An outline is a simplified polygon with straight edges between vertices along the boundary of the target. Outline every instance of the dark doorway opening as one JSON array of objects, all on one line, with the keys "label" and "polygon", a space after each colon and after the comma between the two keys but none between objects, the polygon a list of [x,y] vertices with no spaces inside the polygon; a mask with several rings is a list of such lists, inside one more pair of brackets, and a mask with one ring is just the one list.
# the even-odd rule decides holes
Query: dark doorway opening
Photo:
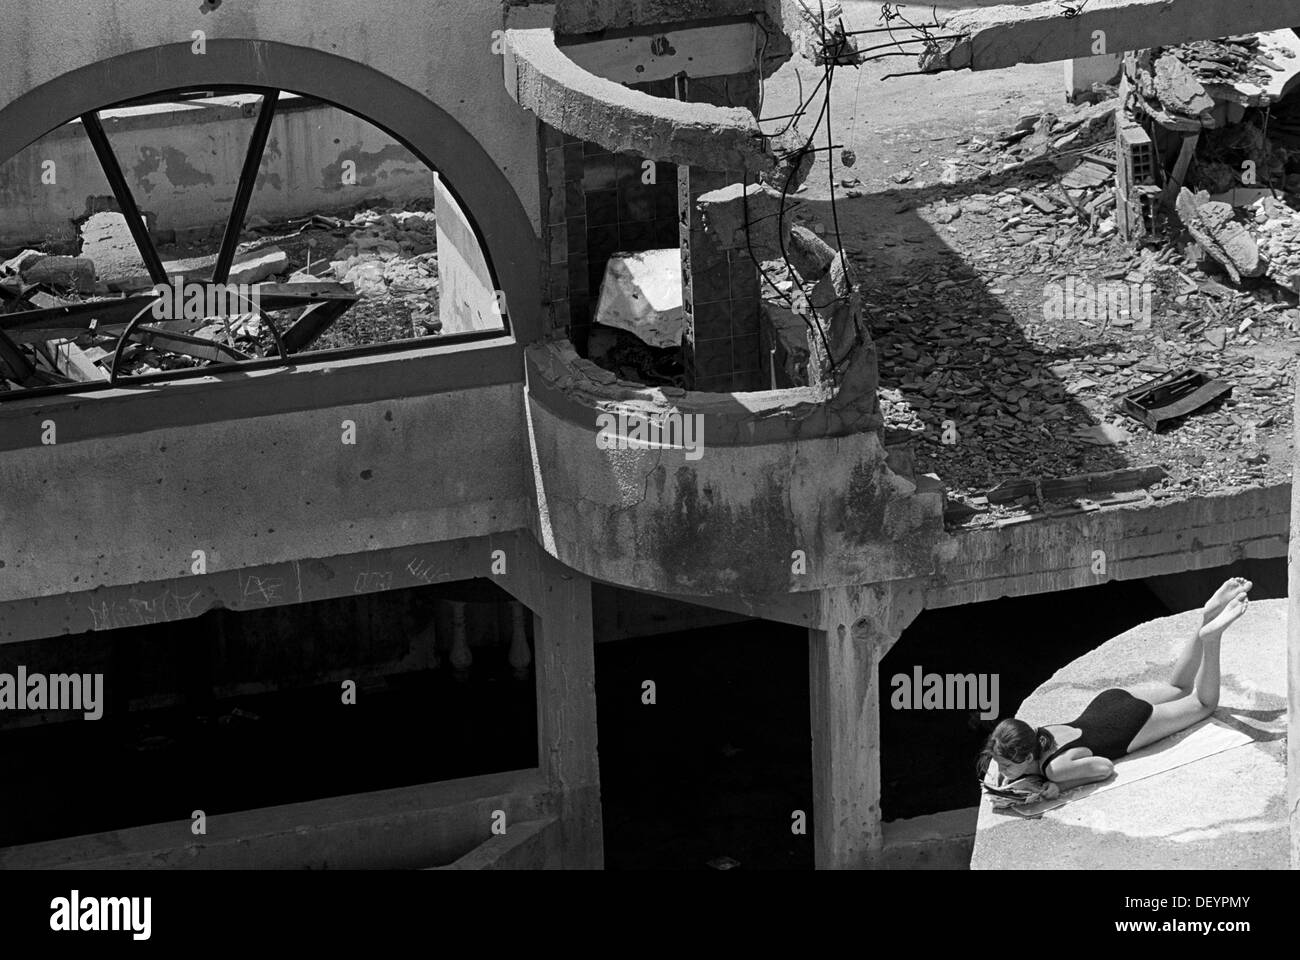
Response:
[{"label": "dark doorway opening", "polygon": [[[602,643],[597,646],[597,691],[606,868],[612,869],[809,869],[813,868],[811,752],[806,629],[755,620],[670,633],[650,638]],[[808,816],[807,834],[794,835],[792,815],[798,809]],[[643,704],[644,681],[655,681],[655,704]]]},{"label": "dark doorway opening", "polygon": [[[0,745],[8,779],[0,801],[0,847],[190,818],[195,809],[213,815],[537,766],[536,700],[531,661],[532,616],[490,581],[477,580],[240,612],[216,609],[192,620],[49,638],[0,647],[0,674],[103,674],[102,718],[88,721],[81,711],[0,710]],[[345,681],[355,682],[355,703],[345,703]]]}]

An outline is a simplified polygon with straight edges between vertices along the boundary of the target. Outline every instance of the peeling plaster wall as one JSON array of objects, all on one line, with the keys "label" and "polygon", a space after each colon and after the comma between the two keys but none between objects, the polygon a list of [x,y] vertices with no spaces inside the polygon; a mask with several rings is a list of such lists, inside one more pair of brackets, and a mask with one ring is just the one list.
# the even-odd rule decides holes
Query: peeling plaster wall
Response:
[{"label": "peeling plaster wall", "polygon": [[[330,106],[285,99],[279,103],[249,214],[275,220],[343,210],[367,198],[379,195],[395,200],[434,196],[433,173],[407,149],[370,123]],[[254,120],[229,107],[166,105],[112,117],[105,111],[104,126],[138,205],[159,231],[198,232],[225,225]],[[0,245],[33,244],[49,235],[75,237],[74,221],[103,208],[100,201],[112,199],[111,189],[80,123],[70,123],[0,165]],[[343,162],[355,163],[356,184],[344,184]],[[45,161],[54,162],[55,183],[42,182]]]},{"label": "peeling plaster wall", "polygon": [[[506,175],[536,227],[539,221],[535,123],[511,102],[502,85],[501,57],[493,52],[493,32],[504,27],[503,7],[478,0],[386,0],[378,17],[372,7],[343,0],[295,0],[293,4],[227,3],[210,13],[200,13],[200,4],[170,0],[104,0],[89,4],[76,0],[7,0],[0,38],[0,105],[7,104],[33,88],[86,65],[134,51],[167,46],[159,55],[165,58],[201,57],[191,51],[193,30],[203,30],[208,41],[234,39],[262,40],[314,49],[363,64],[386,75],[438,104],[486,149]],[[310,93],[317,78],[304,73],[299,92]]]}]

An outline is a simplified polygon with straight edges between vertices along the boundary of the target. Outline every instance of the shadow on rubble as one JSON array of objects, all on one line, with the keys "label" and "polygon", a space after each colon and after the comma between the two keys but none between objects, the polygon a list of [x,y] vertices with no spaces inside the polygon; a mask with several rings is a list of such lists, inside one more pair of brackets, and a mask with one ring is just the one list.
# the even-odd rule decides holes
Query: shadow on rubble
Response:
[{"label": "shadow on rubble", "polygon": [[[990,287],[916,210],[938,199],[957,200],[970,195],[996,193],[1010,185],[1026,185],[1023,169],[967,183],[836,199],[840,238],[856,268],[869,330],[877,347],[882,406],[890,445],[914,438],[919,472],[936,472],[950,489],[979,492],[1003,480],[1056,478],[1134,466],[1120,449],[1103,438],[1097,417],[1067,391],[1068,384],[1050,368],[1069,360],[1130,349],[1134,346],[1068,321],[1054,332],[1052,348],[1030,341],[1008,307],[1041,311],[1043,302]],[[835,216],[828,201],[800,199],[804,214],[824,224],[826,240],[835,246]],[[955,443],[942,442],[947,420],[956,431]],[[1045,287],[1054,273],[1049,262],[1040,276]]]}]

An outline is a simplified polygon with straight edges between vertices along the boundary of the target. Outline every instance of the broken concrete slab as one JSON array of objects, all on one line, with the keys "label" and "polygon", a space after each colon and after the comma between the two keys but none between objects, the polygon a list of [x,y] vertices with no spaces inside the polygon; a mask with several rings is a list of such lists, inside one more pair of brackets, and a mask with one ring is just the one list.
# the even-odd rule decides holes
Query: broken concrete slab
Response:
[{"label": "broken concrete slab", "polygon": [[608,262],[594,319],[596,323],[630,332],[649,345],[657,347],[675,347],[681,344],[684,325],[682,287],[681,254],[677,247],[613,256]]},{"label": "broken concrete slab", "polygon": [[834,249],[808,228],[800,225],[795,225],[790,230],[787,242],[787,253],[790,261],[803,280],[815,283],[825,276],[836,256]]},{"label": "broken concrete slab", "polygon": [[1189,67],[1173,54],[1166,53],[1156,61],[1154,71],[1155,92],[1162,106],[1173,114],[1207,120],[1214,107],[1214,102]]},{"label": "broken concrete slab", "polygon": [[697,205],[703,216],[706,230],[723,250],[752,250],[754,258],[760,262],[782,258],[779,232],[785,222],[791,222],[790,216],[799,205],[796,201],[768,185],[755,183],[747,186],[738,183],[699,195]]},{"label": "broken concrete slab", "polygon": [[25,282],[35,284],[45,284],[58,289],[70,289],[82,292],[93,292],[96,287],[96,268],[92,261],[83,257],[47,256],[31,262],[25,267],[22,276]]},{"label": "broken concrete slab", "polygon": [[37,250],[27,249],[0,264],[0,277],[10,276],[21,273],[24,268],[49,255]]},{"label": "broken concrete slab", "polygon": [[1236,220],[1236,211],[1230,204],[1210,201],[1206,193],[1193,194],[1185,188],[1181,188],[1175,208],[1185,227],[1213,258],[1223,265],[1236,283],[1243,277],[1261,276],[1267,269],[1260,256],[1257,244],[1245,226]]},{"label": "broken concrete slab", "polygon": [[119,212],[106,211],[92,214],[80,226],[81,247],[80,255],[93,261],[99,278],[110,286],[115,283],[147,276],[147,270],[123,214]]},{"label": "broken concrete slab", "polygon": [[813,167],[817,152],[804,136],[793,126],[770,140],[770,149],[775,158],[775,165],[772,170],[760,176],[760,180],[780,192],[794,193],[805,183]]},{"label": "broken concrete slab", "polygon": [[[288,255],[277,246],[269,246],[237,255],[231,267],[227,284],[251,284],[263,281],[288,269]],[[216,262],[215,255],[163,262],[163,266],[167,276],[200,277],[209,276]],[[108,284],[111,288],[119,290],[131,290],[149,287],[153,284],[148,275],[143,273],[119,279]]]},{"label": "broken concrete slab", "polygon": [[986,70],[1032,63],[1050,63],[1095,55],[1096,30],[1109,38],[1122,38],[1123,49],[1140,50],[1197,40],[1292,27],[1296,18],[1294,0],[1256,0],[1249,4],[1224,4],[1219,0],[1130,0],[1122,5],[1098,6],[1081,5],[1076,15],[1065,17],[1057,0],[1022,5],[1004,5],[961,11],[944,22],[943,33],[961,38],[938,41],[918,59],[920,70],[927,72],[961,69]]}]

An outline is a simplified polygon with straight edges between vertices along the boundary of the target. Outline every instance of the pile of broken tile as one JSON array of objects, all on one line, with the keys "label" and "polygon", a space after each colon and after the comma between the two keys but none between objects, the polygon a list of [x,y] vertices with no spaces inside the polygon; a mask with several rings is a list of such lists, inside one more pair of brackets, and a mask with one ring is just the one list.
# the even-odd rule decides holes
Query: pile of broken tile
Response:
[{"label": "pile of broken tile", "polygon": [[[919,470],[939,474],[954,501],[968,505],[963,524],[996,523],[1026,512],[1023,504],[978,504],[978,498],[1000,480],[1058,478],[1115,470],[1118,464],[1162,464],[1169,473],[1152,495],[1175,496],[1267,482],[1285,482],[1290,459],[1270,457],[1265,444],[1272,437],[1289,438],[1292,349],[1267,346],[1294,336],[1300,312],[1279,293],[1271,304],[1206,279],[1192,280],[1193,268],[1175,261],[1173,251],[1131,251],[1113,238],[1079,235],[1077,222],[1060,224],[1024,198],[1024,190],[1010,187],[979,207],[972,217],[1019,221],[1012,229],[962,233],[961,261],[933,262],[904,274],[876,274],[864,284],[864,300],[880,359],[882,413],[894,441],[910,434],[917,442]],[[1043,286],[1069,276],[1154,283],[1168,290],[1159,297],[1150,330],[1136,330],[1128,317],[1061,321],[1043,319]],[[1156,435],[1115,409],[1120,394],[1169,371],[1190,366],[1234,385],[1228,402],[1197,414]],[[946,419],[958,428],[958,442],[950,445],[941,442]],[[1242,440],[1251,430],[1258,436],[1251,444]]]}]

